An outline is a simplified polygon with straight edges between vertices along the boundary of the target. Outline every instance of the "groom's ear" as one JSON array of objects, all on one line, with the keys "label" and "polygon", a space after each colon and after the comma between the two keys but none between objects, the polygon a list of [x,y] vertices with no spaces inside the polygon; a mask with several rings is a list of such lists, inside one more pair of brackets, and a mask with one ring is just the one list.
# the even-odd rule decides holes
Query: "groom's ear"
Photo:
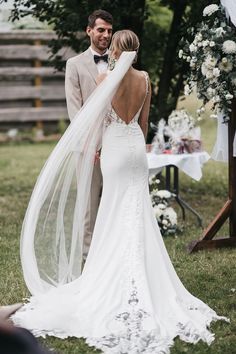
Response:
[{"label": "groom's ear", "polygon": [[87,26],[86,31],[87,35],[90,36],[90,33],[92,29],[91,27]]}]

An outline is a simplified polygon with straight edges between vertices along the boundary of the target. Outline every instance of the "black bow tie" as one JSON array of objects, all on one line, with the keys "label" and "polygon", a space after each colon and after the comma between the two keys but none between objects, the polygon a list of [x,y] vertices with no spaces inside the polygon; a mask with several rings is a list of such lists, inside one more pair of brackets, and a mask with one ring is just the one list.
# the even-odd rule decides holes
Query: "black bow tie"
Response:
[{"label": "black bow tie", "polygon": [[103,61],[108,62],[108,54],[104,54],[106,55],[100,55],[102,56],[96,55],[94,55],[94,61],[96,64],[100,61],[102,60]]}]

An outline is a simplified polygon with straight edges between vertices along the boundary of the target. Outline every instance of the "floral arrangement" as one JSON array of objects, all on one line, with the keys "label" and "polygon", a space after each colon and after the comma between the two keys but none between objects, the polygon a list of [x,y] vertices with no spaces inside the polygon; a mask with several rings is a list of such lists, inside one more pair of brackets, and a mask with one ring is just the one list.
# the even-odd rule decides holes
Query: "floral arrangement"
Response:
[{"label": "floral arrangement", "polygon": [[[176,154],[181,153],[190,153],[202,150],[201,149],[201,143],[200,136],[201,134],[200,127],[195,127],[195,120],[186,110],[182,109],[183,110],[173,110],[168,119],[167,125],[164,119],[160,120],[157,126],[152,126],[156,129],[156,133],[152,143],[152,152],[156,153],[160,153],[167,152],[165,148],[169,148],[168,152]],[[167,137],[168,141],[166,144],[165,137]]]},{"label": "floral arrangement", "polygon": [[166,190],[158,190],[157,186],[160,182],[155,175],[149,178],[149,183],[150,193],[155,215],[162,234],[164,236],[176,234],[177,230],[177,215],[173,208],[170,206],[170,202],[174,195],[170,192]]},{"label": "floral arrangement", "polygon": [[[224,122],[228,121],[230,116],[232,100],[236,93],[236,40],[236,29],[227,19],[223,7],[216,4],[211,4],[204,8],[203,13],[204,21],[200,23],[196,30],[194,39],[191,43],[187,43],[179,52],[179,57],[188,62],[189,62],[191,73],[185,86],[185,95],[189,95],[196,86],[198,98],[203,100],[203,105],[196,111],[199,117],[205,110],[204,106],[208,101],[213,101],[213,109],[217,115],[221,110],[224,115]],[[190,30],[193,35],[194,31],[192,27]]]}]

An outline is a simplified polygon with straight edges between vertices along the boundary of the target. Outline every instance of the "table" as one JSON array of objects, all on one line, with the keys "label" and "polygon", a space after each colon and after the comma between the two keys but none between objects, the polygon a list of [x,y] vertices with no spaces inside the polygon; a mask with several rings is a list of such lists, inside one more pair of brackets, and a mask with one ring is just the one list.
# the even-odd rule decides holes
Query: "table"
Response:
[{"label": "table", "polygon": [[189,176],[197,181],[201,180],[202,174],[202,170],[203,164],[207,162],[210,158],[210,156],[207,152],[203,151],[203,152],[194,153],[190,154],[155,154],[151,152],[147,153],[147,157],[150,175],[160,173],[165,166],[166,172],[166,189],[173,193],[177,202],[181,208],[182,212],[183,220],[185,220],[185,209],[187,209],[195,215],[197,219],[200,226],[202,227],[202,219],[198,213],[186,202],[180,197],[179,192],[179,169]]}]

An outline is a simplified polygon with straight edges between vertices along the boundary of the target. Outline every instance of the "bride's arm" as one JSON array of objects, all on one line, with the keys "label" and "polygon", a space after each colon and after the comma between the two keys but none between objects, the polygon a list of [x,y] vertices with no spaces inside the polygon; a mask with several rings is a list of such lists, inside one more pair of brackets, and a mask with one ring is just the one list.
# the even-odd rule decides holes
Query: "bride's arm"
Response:
[{"label": "bride's arm", "polygon": [[148,130],[148,120],[150,108],[151,96],[151,87],[150,80],[148,80],[148,92],[142,109],[139,118],[139,124],[143,132],[146,141]]}]

